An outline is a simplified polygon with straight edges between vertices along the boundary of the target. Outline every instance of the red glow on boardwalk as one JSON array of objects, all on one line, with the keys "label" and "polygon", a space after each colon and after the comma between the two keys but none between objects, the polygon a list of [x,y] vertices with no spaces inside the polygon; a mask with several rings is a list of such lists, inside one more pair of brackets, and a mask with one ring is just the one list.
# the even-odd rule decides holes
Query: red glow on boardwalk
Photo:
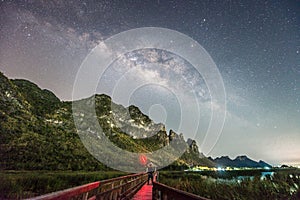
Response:
[{"label": "red glow on boardwalk", "polygon": [[149,185],[145,184],[134,196],[132,199],[133,200],[152,200],[152,185]]}]

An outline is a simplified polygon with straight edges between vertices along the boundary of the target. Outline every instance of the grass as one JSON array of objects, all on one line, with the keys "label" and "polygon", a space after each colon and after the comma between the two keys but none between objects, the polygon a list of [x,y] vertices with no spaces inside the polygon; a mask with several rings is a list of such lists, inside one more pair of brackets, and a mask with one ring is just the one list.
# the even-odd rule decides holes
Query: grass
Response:
[{"label": "grass", "polygon": [[[197,172],[167,171],[161,171],[159,177],[159,181],[172,187],[212,199],[238,199],[242,200],[255,199],[297,199],[296,195],[297,191],[300,195],[300,170],[281,170],[276,173],[273,178],[269,177],[264,180],[260,180],[260,176],[256,176],[252,179],[246,179],[239,182],[235,181],[221,182],[216,179],[215,176],[203,175]],[[92,182],[116,177],[125,175],[128,173],[116,171],[95,171],[91,172],[81,171],[14,171],[0,171],[0,178],[1,182],[0,187],[0,199],[20,199],[37,196],[48,193],[85,184]],[[249,175],[249,171],[245,172],[242,171],[235,175]]]},{"label": "grass", "polygon": [[[252,178],[248,178],[238,181],[224,181],[208,176],[204,176],[199,173],[169,172],[161,172],[159,176],[160,182],[169,186],[211,199],[222,200],[234,199],[240,200],[275,199],[300,199],[300,170],[282,170],[276,172],[273,177],[269,176],[262,180],[260,176],[255,176]],[[245,172],[247,176],[249,172]],[[242,171],[238,173],[243,173]]]},{"label": "grass", "polygon": [[37,196],[48,193],[81,185],[88,183],[97,181],[116,177],[125,175],[128,173],[116,171],[101,171],[95,172],[73,171],[0,171],[0,178],[1,182],[0,187],[0,199],[20,199]]}]

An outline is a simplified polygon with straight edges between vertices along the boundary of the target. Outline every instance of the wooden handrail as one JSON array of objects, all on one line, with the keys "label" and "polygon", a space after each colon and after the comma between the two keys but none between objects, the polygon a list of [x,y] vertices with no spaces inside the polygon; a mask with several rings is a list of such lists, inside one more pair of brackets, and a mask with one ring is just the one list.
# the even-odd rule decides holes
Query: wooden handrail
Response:
[{"label": "wooden handrail", "polygon": [[29,199],[31,200],[49,200],[58,199],[56,200],[64,199],[68,199],[75,196],[85,193],[99,187],[100,183],[100,181],[95,182],[84,185],[75,187],[60,191],[51,193],[36,197],[32,198]]},{"label": "wooden handrail", "polygon": [[[80,186],[75,187],[60,191],[51,193],[44,195],[32,198],[29,200],[51,200],[58,199],[58,200],[75,198],[78,199],[90,200],[97,199],[104,199],[113,200],[111,199],[125,200],[129,199],[146,183],[147,179],[147,174],[143,173],[138,174],[134,174],[95,182]],[[165,200],[170,199],[177,200],[209,200],[206,198],[202,197],[180,190],[171,187],[154,181],[153,184],[152,200]]]},{"label": "wooden handrail", "polygon": [[64,190],[51,193],[36,197],[28,199],[29,200],[44,200],[69,199],[73,198],[80,199],[78,198],[85,199],[127,199],[134,194],[132,191],[137,191],[146,181],[147,174],[143,173],[139,173],[110,179],[91,183],[84,185],[71,188]]},{"label": "wooden handrail", "polygon": [[136,174],[132,174],[124,176],[114,178],[110,179],[103,180],[102,179],[101,184],[105,184],[108,183],[113,182],[127,178],[135,177],[143,175],[145,175],[145,173],[140,173]]},{"label": "wooden handrail", "polygon": [[[148,176],[144,173],[140,174],[126,176],[126,178],[132,178],[134,179],[129,179],[127,182],[123,183],[118,183],[120,184],[114,186],[110,189],[103,191],[95,195],[96,199],[114,199],[112,200],[118,199],[125,200],[123,199],[128,199],[134,195],[136,191],[140,189],[142,185],[146,182],[146,177]],[[121,181],[125,179],[121,178],[115,178],[114,181]],[[112,181],[107,180],[103,181],[107,184]]]},{"label": "wooden handrail", "polygon": [[153,182],[152,195],[152,199],[155,200],[166,200],[170,199],[175,200],[209,200],[209,199],[195,195],[195,194],[190,193],[180,190],[176,189],[171,187],[157,182]]}]

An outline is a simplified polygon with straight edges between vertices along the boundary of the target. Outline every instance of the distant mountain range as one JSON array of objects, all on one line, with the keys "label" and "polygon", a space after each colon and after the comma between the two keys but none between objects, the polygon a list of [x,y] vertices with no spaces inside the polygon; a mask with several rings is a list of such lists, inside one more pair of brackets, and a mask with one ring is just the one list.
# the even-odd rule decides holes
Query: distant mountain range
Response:
[{"label": "distant mountain range", "polygon": [[227,156],[218,157],[214,159],[210,157],[207,159],[209,159],[213,162],[216,163],[217,166],[224,167],[240,167],[259,168],[266,168],[266,167],[270,168],[273,167],[269,164],[261,160],[257,162],[253,160],[248,158],[248,157],[244,155],[242,156],[238,156],[234,159],[233,160],[231,159]]},{"label": "distant mountain range", "polygon": [[[0,72],[0,169],[25,170],[109,170],[109,168],[98,161],[90,154],[83,145],[79,137],[73,120],[72,105],[73,102],[61,102],[51,91],[41,89],[35,84],[26,80],[10,80]],[[113,102],[109,96],[103,94],[94,96],[96,115],[105,135],[117,146],[131,152],[139,152],[147,153],[169,145],[170,141],[177,140],[184,140],[183,135],[180,135],[171,130],[167,133],[164,124],[156,124],[146,115],[141,112],[138,107],[132,105],[126,108]],[[181,157],[172,164],[169,168],[176,169],[193,165],[212,166],[216,166],[213,162],[200,153],[197,146],[196,141],[189,139],[186,143],[187,150]],[[96,133],[92,133],[95,140],[100,140]],[[88,132],[89,125],[83,123],[82,126],[86,126]],[[82,113],[73,113],[79,117]],[[109,149],[104,153],[110,155]],[[89,101],[89,98],[80,101]],[[161,159],[164,159],[164,155],[161,155]],[[155,162],[159,164],[159,159]],[[111,156],[106,159],[112,159]],[[113,105],[114,109],[110,109]]]}]

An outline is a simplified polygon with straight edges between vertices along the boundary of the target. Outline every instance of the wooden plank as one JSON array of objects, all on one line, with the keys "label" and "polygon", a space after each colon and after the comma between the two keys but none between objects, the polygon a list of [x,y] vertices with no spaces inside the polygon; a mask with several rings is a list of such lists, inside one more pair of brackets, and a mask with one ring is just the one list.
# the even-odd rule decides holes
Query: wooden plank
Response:
[{"label": "wooden plank", "polygon": [[124,193],[120,195],[122,200],[132,199],[130,198],[135,195],[142,187],[145,183],[146,181],[146,180],[142,182],[141,182],[135,186],[131,188]]},{"label": "wooden plank", "polygon": [[144,184],[140,190],[133,196],[132,200],[152,200],[152,185],[150,185]]},{"label": "wooden plank", "polygon": [[[166,185],[156,182],[154,182],[153,185],[153,190],[154,196],[153,194],[153,199],[162,199],[187,200],[210,200],[208,199],[203,197],[190,193],[180,190],[176,189]],[[158,194],[159,193],[161,194]]]}]

